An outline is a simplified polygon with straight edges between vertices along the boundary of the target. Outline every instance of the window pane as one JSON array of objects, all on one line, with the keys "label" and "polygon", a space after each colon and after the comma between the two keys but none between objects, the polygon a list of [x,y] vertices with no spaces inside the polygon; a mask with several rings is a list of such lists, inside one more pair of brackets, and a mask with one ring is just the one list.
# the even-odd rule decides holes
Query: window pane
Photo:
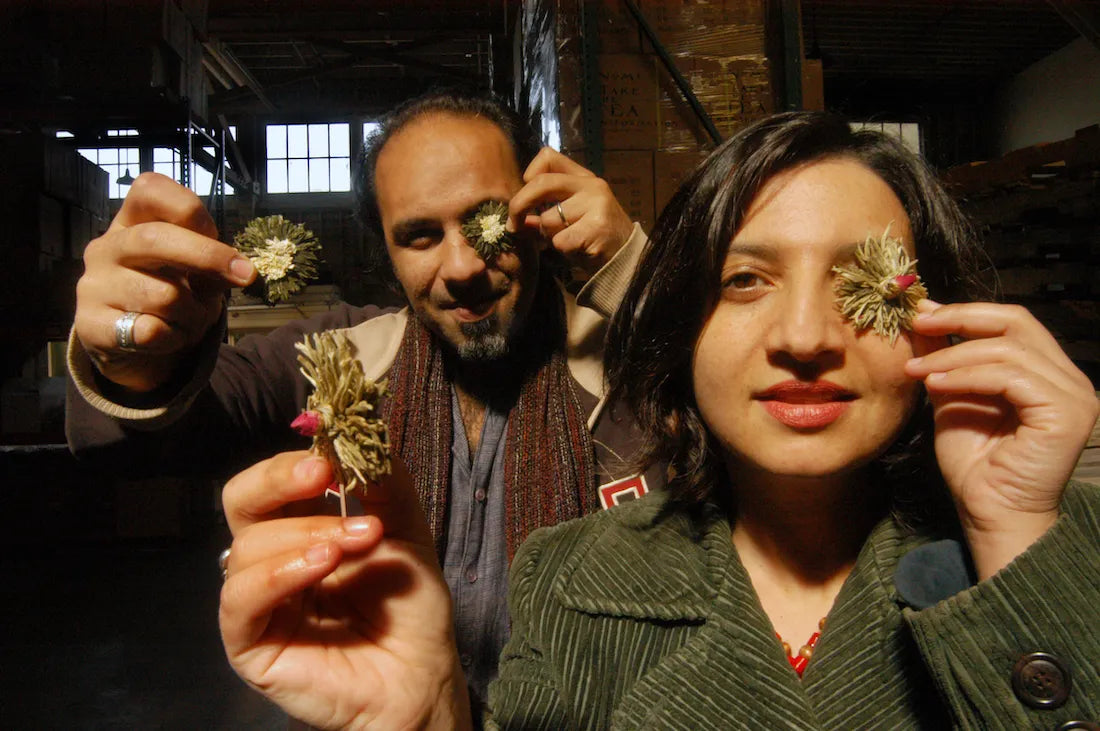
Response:
[{"label": "window pane", "polygon": [[350,153],[350,125],[346,123],[330,124],[330,155],[333,157],[347,157]]},{"label": "window pane", "polygon": [[288,157],[293,158],[304,158],[308,157],[307,131],[307,125],[287,125],[287,147]]},{"label": "window pane", "polygon": [[153,163],[164,162],[171,162],[174,158],[173,156],[175,151],[171,148],[158,147],[153,149]]},{"label": "window pane", "polygon": [[168,161],[166,162],[154,162],[153,167],[154,172],[162,174],[174,179],[177,179],[176,166],[173,162]]},{"label": "window pane", "polygon": [[99,164],[104,165],[108,165],[117,163],[119,150],[115,149],[101,149],[99,152]]},{"label": "window pane", "polygon": [[213,174],[196,164],[192,164],[192,190],[201,196],[205,196],[209,195],[213,178]]},{"label": "window pane", "polygon": [[285,158],[287,150],[287,133],[285,125],[269,125],[267,128],[267,154],[268,158]]},{"label": "window pane", "polygon": [[364,140],[368,140],[372,134],[374,134],[378,129],[380,125],[376,122],[365,122],[363,125],[363,136]]},{"label": "window pane", "polygon": [[312,124],[308,126],[309,144],[309,157],[328,157],[328,125],[322,124]]},{"label": "window pane", "polygon": [[[124,151],[125,155],[120,158],[120,162],[128,163],[137,166],[140,160],[138,148],[126,148]],[[138,173],[138,170],[134,171]]]},{"label": "window pane", "polygon": [[349,158],[338,158],[330,160],[330,190],[334,192],[343,192],[352,190],[351,189]]},{"label": "window pane", "polygon": [[314,159],[309,161],[309,190],[313,192],[329,192],[329,168],[327,159]]},{"label": "window pane", "polygon": [[78,153],[91,162],[98,164],[98,149],[92,148],[79,148]]},{"label": "window pane", "polygon": [[308,161],[304,159],[298,160],[292,159],[288,161],[288,177],[287,192],[308,192]]},{"label": "window pane", "polygon": [[901,126],[901,139],[912,152],[921,153],[919,124],[913,123],[903,123]]},{"label": "window pane", "polygon": [[268,160],[267,169],[267,189],[269,193],[284,193],[288,191],[287,164],[285,160]]}]

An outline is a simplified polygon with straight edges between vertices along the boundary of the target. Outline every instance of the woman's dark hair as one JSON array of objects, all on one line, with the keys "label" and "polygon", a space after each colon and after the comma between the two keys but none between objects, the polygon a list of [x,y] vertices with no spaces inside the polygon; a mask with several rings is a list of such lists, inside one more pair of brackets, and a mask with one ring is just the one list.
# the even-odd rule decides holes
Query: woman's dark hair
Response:
[{"label": "woman's dark hair", "polygon": [[[669,489],[676,504],[694,506],[722,497],[713,490],[725,479],[725,467],[695,402],[692,380],[692,359],[696,341],[719,296],[722,265],[731,242],[757,192],[778,173],[824,158],[841,157],[856,160],[878,174],[892,189],[909,215],[921,276],[933,298],[945,302],[987,298],[991,293],[980,278],[993,275],[973,230],[926,164],[899,142],[878,132],[852,131],[846,120],[826,113],[796,112],[776,115],[749,126],[715,150],[683,184],[660,215],[627,294],[610,327],[605,358],[612,402],[620,401],[628,407],[645,435],[639,458],[642,463],[667,462],[669,469]],[[891,485],[910,484],[915,489],[895,489],[894,508],[919,519],[920,509],[907,510],[906,501],[926,493],[929,476],[939,475],[931,445],[931,410],[924,402],[896,440],[875,465]]]},{"label": "woman's dark hair", "polygon": [[483,119],[497,126],[508,140],[514,152],[521,174],[541,148],[541,141],[530,125],[501,98],[482,92],[470,92],[465,90],[443,89],[431,91],[406,101],[384,117],[376,130],[365,139],[363,148],[357,156],[353,170],[353,188],[358,204],[357,215],[364,229],[367,262],[370,269],[393,286],[397,286],[386,249],[381,217],[378,207],[375,173],[379,153],[392,136],[420,117],[442,114]]}]

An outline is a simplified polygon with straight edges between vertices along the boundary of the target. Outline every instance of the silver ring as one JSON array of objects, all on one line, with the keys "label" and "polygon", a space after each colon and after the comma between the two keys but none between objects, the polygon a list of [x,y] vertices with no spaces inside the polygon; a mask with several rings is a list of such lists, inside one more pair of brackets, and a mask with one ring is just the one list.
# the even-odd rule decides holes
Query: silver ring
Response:
[{"label": "silver ring", "polygon": [[117,318],[114,324],[117,346],[120,350],[128,352],[135,352],[139,349],[135,346],[134,339],[134,326],[137,318],[143,313],[128,311]]},{"label": "silver ring", "polygon": [[217,564],[222,576],[223,582],[227,579],[228,573],[228,562],[231,552],[231,547],[227,547],[218,555]]},{"label": "silver ring", "polygon": [[564,227],[568,227],[570,224],[564,213],[560,201],[554,204]]}]

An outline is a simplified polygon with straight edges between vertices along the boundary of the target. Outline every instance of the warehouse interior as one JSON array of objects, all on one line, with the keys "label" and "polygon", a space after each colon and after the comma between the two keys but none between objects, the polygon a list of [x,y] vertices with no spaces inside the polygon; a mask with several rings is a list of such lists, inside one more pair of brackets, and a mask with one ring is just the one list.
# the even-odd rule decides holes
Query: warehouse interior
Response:
[{"label": "warehouse interior", "polygon": [[[199,194],[227,243],[254,216],[279,214],[304,223],[322,241],[321,278],[291,303],[272,308],[237,291],[230,298],[230,339],[323,311],[339,299],[355,304],[398,302],[371,269],[351,188],[355,159],[375,120],[406,98],[441,85],[490,90],[513,101],[550,143],[605,177],[628,212],[648,230],[678,183],[721,139],[773,110],[826,109],[900,136],[927,157],[983,229],[1004,298],[1029,307],[1100,389],[1100,0],[1075,0],[422,0],[13,0],[0,7],[0,177],[5,188],[0,253],[0,471],[4,584],[0,725],[6,728],[271,728],[284,718],[236,679],[222,656],[216,625],[219,584],[214,558],[229,538],[218,510],[219,479],[181,475],[125,475],[75,462],[64,445],[64,356],[86,244],[106,230],[136,175],[151,170],[173,177]],[[1077,476],[1100,483],[1100,440],[1094,432]]]}]

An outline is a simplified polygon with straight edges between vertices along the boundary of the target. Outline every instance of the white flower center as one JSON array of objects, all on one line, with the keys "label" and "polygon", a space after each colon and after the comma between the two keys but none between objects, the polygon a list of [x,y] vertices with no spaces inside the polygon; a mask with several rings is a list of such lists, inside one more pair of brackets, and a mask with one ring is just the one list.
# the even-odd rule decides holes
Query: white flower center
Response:
[{"label": "white flower center", "polygon": [[252,259],[257,270],[265,279],[276,280],[285,277],[288,271],[294,268],[293,258],[297,250],[295,244],[287,239],[280,239],[270,238],[265,240],[265,248]]},{"label": "white flower center", "polygon": [[484,242],[492,244],[497,242],[503,237],[506,232],[506,225],[498,215],[490,214],[485,214],[478,217],[478,223],[481,230],[481,238]]}]

